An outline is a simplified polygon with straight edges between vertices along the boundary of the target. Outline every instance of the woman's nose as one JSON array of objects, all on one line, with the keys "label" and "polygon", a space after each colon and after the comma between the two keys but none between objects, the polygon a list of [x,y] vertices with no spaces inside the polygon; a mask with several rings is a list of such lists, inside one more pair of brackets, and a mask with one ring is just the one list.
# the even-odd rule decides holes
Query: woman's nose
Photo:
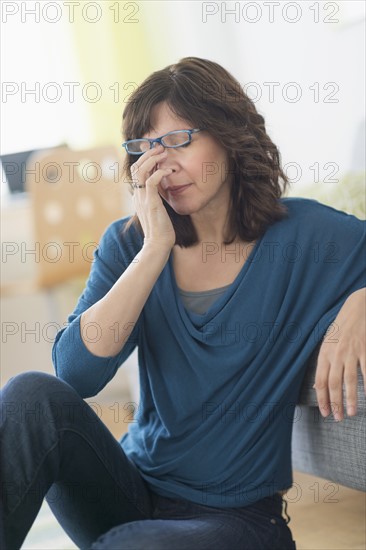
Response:
[{"label": "woman's nose", "polygon": [[174,156],[169,148],[165,148],[164,151],[168,153],[167,154],[164,159],[160,160],[158,164],[157,165],[157,169],[165,168],[170,168],[175,172],[176,172],[178,168],[177,163],[174,157]]}]

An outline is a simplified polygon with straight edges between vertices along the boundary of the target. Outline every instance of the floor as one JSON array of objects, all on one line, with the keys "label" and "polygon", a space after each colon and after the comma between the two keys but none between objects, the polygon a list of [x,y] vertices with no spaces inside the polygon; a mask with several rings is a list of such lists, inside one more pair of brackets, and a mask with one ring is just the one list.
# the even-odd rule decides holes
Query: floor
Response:
[{"label": "floor", "polygon": [[326,480],[298,472],[294,472],[294,486],[288,494],[286,499],[289,501],[288,512],[291,518],[290,526],[298,550],[365,550],[366,546],[366,497],[365,493],[331,483]]}]

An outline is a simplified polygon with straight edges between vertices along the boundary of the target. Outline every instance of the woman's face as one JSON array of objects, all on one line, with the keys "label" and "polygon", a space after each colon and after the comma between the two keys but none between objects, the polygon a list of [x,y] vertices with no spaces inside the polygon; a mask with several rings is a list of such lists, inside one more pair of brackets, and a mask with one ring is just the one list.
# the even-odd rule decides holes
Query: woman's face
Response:
[{"label": "woman's face", "polygon": [[[229,204],[230,190],[230,173],[228,173],[228,160],[226,152],[218,142],[206,132],[193,133],[190,145],[174,149],[166,148],[167,156],[156,168],[170,168],[174,170],[169,176],[163,177],[158,187],[159,193],[178,214],[211,213],[217,212],[218,208],[227,210]],[[153,130],[140,137],[157,138],[173,130],[189,129],[193,128],[192,123],[177,117],[169,108],[166,103],[162,102],[153,107],[151,121]]]}]

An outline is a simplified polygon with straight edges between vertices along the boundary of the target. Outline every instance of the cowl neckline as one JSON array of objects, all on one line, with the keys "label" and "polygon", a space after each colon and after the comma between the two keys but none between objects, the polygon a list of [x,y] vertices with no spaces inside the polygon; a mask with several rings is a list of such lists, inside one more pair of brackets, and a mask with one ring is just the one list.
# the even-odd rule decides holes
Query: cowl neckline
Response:
[{"label": "cowl neckline", "polygon": [[221,296],[215,300],[204,314],[199,314],[185,309],[182,298],[180,295],[180,290],[177,284],[173,264],[173,254],[170,255],[165,273],[165,278],[164,285],[168,285],[171,294],[174,301],[174,305],[177,309],[180,317],[189,333],[194,337],[199,338],[202,334],[202,330],[207,324],[217,320],[229,304],[231,300],[235,298],[235,294],[238,288],[242,285],[249,270],[254,268],[256,256],[261,243],[265,235],[264,233],[256,242],[244,264],[232,283],[228,286]]}]

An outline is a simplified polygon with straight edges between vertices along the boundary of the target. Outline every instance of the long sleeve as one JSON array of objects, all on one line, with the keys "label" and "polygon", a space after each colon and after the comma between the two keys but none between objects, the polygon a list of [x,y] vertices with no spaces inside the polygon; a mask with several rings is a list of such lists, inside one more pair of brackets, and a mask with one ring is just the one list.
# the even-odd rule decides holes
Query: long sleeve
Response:
[{"label": "long sleeve", "polygon": [[[97,249],[94,252],[94,257],[90,273],[83,291],[74,310],[68,317],[66,326],[57,333],[52,350],[52,359],[56,375],[71,385],[83,398],[95,395],[112,379],[118,369],[129,356],[137,345],[139,332],[139,319],[127,341],[120,352],[116,356],[101,357],[95,355],[88,350],[81,336],[80,320],[81,314],[104,296],[113,286],[131,262],[141,246],[136,233],[129,231],[128,236],[121,236],[121,230],[128,217],[113,223],[108,227],[102,236]],[[90,326],[87,333],[89,338],[102,337],[99,326]]]}]

